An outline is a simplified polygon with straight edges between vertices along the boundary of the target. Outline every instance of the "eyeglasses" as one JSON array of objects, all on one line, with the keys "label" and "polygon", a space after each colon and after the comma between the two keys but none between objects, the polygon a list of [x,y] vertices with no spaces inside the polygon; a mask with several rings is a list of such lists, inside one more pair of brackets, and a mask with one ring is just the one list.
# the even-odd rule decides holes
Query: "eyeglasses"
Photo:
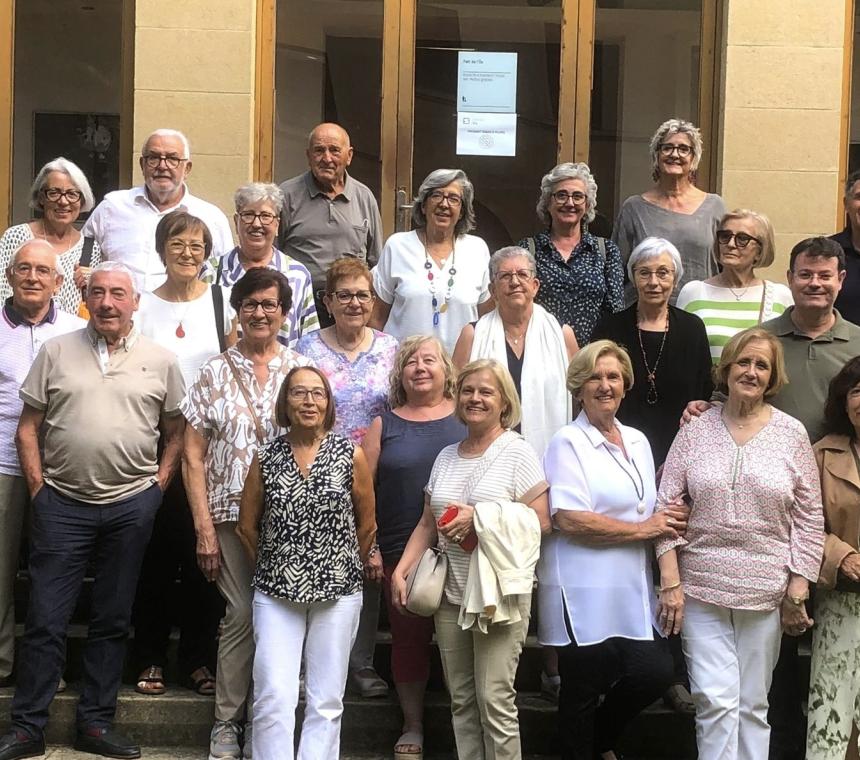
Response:
[{"label": "eyeglasses", "polygon": [[733,239],[737,248],[742,249],[746,248],[751,242],[755,242],[761,245],[761,240],[742,232],[735,233],[729,230],[718,230],[716,233],[716,238],[719,244],[724,245],[728,245]]},{"label": "eyeglasses", "polygon": [[180,164],[180,163],[188,161],[189,159],[173,155],[146,154],[142,156],[145,165],[149,168],[152,169],[158,168],[162,161],[163,161],[168,168],[173,169],[177,168]]},{"label": "eyeglasses", "polygon": [[28,276],[32,273],[35,273],[38,278],[47,278],[53,275],[56,271],[56,269],[43,265],[34,265],[27,263],[17,263],[12,268],[17,275],[24,277]]},{"label": "eyeglasses", "polygon": [[368,290],[352,292],[345,290],[340,290],[333,294],[340,305],[348,305],[354,298],[361,304],[369,303],[373,298],[373,294]]},{"label": "eyeglasses", "polygon": [[256,312],[258,307],[262,308],[264,312],[270,314],[276,312],[280,306],[281,302],[273,299],[269,299],[262,301],[257,301],[250,299],[244,301],[240,304],[240,308],[243,313],[252,314]]},{"label": "eyeglasses", "polygon": [[82,197],[82,194],[79,190],[73,189],[62,190],[58,188],[43,188],[42,191],[43,195],[50,201],[55,202],[60,200],[60,198],[64,198],[70,203],[75,203],[80,201]]},{"label": "eyeglasses", "polygon": [[316,388],[293,387],[288,390],[289,398],[296,401],[300,401],[304,400],[309,396],[315,401],[319,402],[327,399],[327,394],[324,388],[314,387]]},{"label": "eyeglasses", "polygon": [[194,256],[204,256],[206,249],[204,243],[194,242],[188,242],[178,239],[172,239],[167,244],[167,248],[170,253],[177,256],[182,255],[186,249]]},{"label": "eyeglasses", "polygon": [[258,218],[262,226],[268,226],[277,218],[276,215],[270,212],[263,211],[258,213],[253,211],[243,211],[238,213],[239,218],[245,225],[252,225]]},{"label": "eyeglasses", "polygon": [[444,201],[448,202],[449,206],[454,207],[459,207],[462,203],[462,197],[455,193],[447,193],[437,190],[429,194],[428,199],[440,205]]},{"label": "eyeglasses", "polygon": [[792,278],[803,283],[808,283],[813,281],[816,279],[823,284],[827,284],[836,279],[837,274],[831,271],[817,271],[802,270],[792,273]]},{"label": "eyeglasses", "polygon": [[498,272],[495,276],[495,280],[507,283],[511,283],[515,277],[519,280],[531,280],[535,275],[535,271],[522,269],[520,270],[506,271]]},{"label": "eyeglasses", "polygon": [[670,156],[676,152],[681,157],[688,157],[692,152],[692,148],[690,145],[682,143],[681,144],[663,143],[659,145],[659,152],[666,157]]},{"label": "eyeglasses", "polygon": [[652,276],[656,276],[659,282],[668,282],[674,278],[675,270],[673,269],[660,267],[656,270],[650,270],[642,268],[638,268],[634,270],[634,277],[641,282],[648,282]]},{"label": "eyeglasses", "polygon": [[553,199],[559,204],[563,205],[570,201],[577,205],[579,205],[585,202],[587,196],[584,192],[578,191],[569,192],[565,190],[560,190],[553,193],[552,194]]}]

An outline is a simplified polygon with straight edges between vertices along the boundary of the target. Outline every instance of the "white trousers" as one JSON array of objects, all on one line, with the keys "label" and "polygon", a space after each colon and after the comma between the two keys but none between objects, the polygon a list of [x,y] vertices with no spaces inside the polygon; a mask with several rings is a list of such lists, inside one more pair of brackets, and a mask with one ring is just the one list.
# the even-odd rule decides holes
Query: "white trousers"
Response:
[{"label": "white trousers", "polygon": [[692,693],[696,706],[696,729],[699,760],[761,760],[768,757],[770,729],[767,719],[769,690],[780,647],[781,629],[779,610],[759,611],[731,609],[701,602],[687,596],[682,638]]},{"label": "white trousers", "polygon": [[253,602],[253,619],[256,648],[253,667],[254,679],[253,753],[254,760],[294,760],[295,713],[298,697],[302,645],[304,641],[306,707],[297,756],[299,760],[331,760],[339,757],[340,729],[350,650],[355,639],[362,603],[361,592],[327,602],[300,604],[271,597],[256,591]]}]

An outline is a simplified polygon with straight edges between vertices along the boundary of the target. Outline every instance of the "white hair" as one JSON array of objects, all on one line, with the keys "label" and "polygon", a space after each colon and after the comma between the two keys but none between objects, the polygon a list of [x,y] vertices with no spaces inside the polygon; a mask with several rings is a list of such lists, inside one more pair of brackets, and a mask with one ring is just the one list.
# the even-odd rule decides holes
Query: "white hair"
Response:
[{"label": "white hair", "polygon": [[660,125],[652,137],[649,146],[653,179],[656,183],[659,176],[659,153],[660,145],[669,137],[675,134],[687,135],[692,151],[691,171],[696,171],[703,153],[703,143],[700,129],[690,122],[682,119],[673,118],[666,121]]},{"label": "white hair", "polygon": [[655,258],[664,253],[669,254],[672,259],[675,270],[674,282],[678,283],[683,276],[684,270],[680,253],[675,245],[666,239],[652,236],[644,239],[632,250],[627,266],[628,279],[632,282],[635,268],[640,264]]},{"label": "white hair", "polygon": [[536,262],[534,257],[529,250],[523,248],[518,246],[506,246],[494,252],[490,258],[489,265],[490,278],[494,279],[503,261],[514,258],[525,258],[528,262],[530,270],[534,273],[536,272]]},{"label": "white hair", "polygon": [[133,295],[138,296],[140,293],[135,273],[126,265],[117,261],[102,261],[92,269],[91,279],[97,272],[115,272],[127,274],[131,282]]},{"label": "white hair", "polygon": [[58,157],[47,163],[42,167],[36,176],[30,190],[29,207],[35,209],[41,209],[42,205],[39,195],[45,184],[48,175],[52,172],[59,172],[65,174],[76,188],[82,193],[81,206],[81,212],[91,211],[95,204],[95,199],[89,183],[83,171],[73,162],[63,157]]},{"label": "white hair", "polygon": [[171,137],[180,140],[183,146],[183,154],[182,158],[191,160],[190,144],[186,136],[178,130],[166,128],[161,128],[154,131],[148,135],[143,144],[141,150],[142,155],[146,154],[146,149],[149,142],[153,137]]},{"label": "white hair", "polygon": [[24,249],[35,245],[47,248],[54,257],[54,267],[59,274],[64,274],[60,266],[60,262],[59,255],[56,251],[46,240],[38,238],[31,238],[18,245],[13,252],[8,265],[8,269],[12,269],[17,262],[18,256]]},{"label": "white hair", "polygon": [[269,202],[275,210],[275,214],[279,216],[283,210],[285,204],[285,200],[282,190],[276,185],[271,183],[251,182],[240,186],[234,194],[234,205],[237,213],[247,206],[260,202]]},{"label": "white hair", "polygon": [[552,219],[548,209],[550,197],[559,183],[566,180],[579,180],[585,185],[586,202],[584,218],[585,224],[594,220],[596,214],[597,194],[598,186],[587,164],[583,163],[568,163],[557,164],[552,170],[543,176],[541,181],[540,196],[536,206],[536,211],[541,222],[548,226],[552,223]]}]

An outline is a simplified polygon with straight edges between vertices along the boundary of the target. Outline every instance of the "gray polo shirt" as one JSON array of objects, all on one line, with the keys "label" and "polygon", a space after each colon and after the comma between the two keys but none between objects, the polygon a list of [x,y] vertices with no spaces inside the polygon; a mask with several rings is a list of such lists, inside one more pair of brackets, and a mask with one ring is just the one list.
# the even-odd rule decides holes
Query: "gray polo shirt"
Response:
[{"label": "gray polo shirt", "polygon": [[785,363],[789,381],[778,394],[768,400],[777,408],[801,421],[806,428],[812,443],[823,437],[824,409],[830,381],[850,359],[860,354],[860,327],[843,319],[835,309],[836,321],[830,330],[812,339],[797,329],[790,317],[795,307],[791,307],[780,316],[764,323],[762,327],[778,337],[783,345]]},{"label": "gray polo shirt", "polygon": [[279,185],[285,196],[285,207],[281,217],[278,248],[308,267],[316,290],[324,287],[326,270],[335,261],[345,256],[352,256],[363,260],[372,268],[378,260],[382,246],[381,220],[377,203],[369,188],[347,174],[343,191],[332,200],[317,186],[310,171],[290,179]]}]

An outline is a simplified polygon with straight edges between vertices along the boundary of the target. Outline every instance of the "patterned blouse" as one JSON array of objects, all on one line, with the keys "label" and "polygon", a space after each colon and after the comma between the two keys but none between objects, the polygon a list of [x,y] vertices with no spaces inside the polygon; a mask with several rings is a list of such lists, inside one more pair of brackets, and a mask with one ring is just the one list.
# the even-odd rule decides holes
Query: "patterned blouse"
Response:
[{"label": "patterned blouse", "polygon": [[794,418],[772,407],[770,421],[745,445],[737,446],[722,421],[721,409],[714,407],[680,429],[666,459],[658,497],[659,508],[684,493],[690,496],[692,505],[686,538],[657,542],[657,556],[677,546],[681,579],[686,593],[697,600],[733,609],[768,610],[776,608],[785,592],[791,572],[816,582],[824,545],[824,522],[818,470],[805,428]]},{"label": "patterned blouse", "polygon": [[[218,354],[202,366],[194,382],[188,389],[180,408],[188,423],[209,442],[204,463],[208,503],[214,524],[238,520],[241,496],[247,474],[259,444],[254,421],[241,390],[223,354]],[[239,371],[264,431],[265,439],[270,440],[284,432],[275,422],[274,413],[277,396],[285,376],[293,367],[311,365],[310,360],[285,347],[269,363],[269,375],[263,388],[259,387],[251,361],[245,358],[235,346],[226,350]]]},{"label": "patterned blouse", "polygon": [[[596,237],[584,230],[580,241],[566,262],[550,240],[550,233],[546,231],[534,235],[537,276],[541,286],[534,300],[544,307],[562,324],[571,326],[580,347],[587,344],[598,321],[603,314],[617,312],[624,308],[624,272],[619,248],[611,240],[605,239],[605,258],[601,253]],[[529,251],[529,238],[524,238],[517,244]]]},{"label": "patterned blouse", "polygon": [[389,379],[398,345],[397,338],[373,329],[373,340],[368,350],[358,355],[354,361],[349,361],[345,355],[334,350],[324,342],[319,331],[303,336],[296,345],[296,350],[308,358],[325,373],[331,385],[336,407],[336,422],[334,431],[352,439],[356,444],[360,445],[372,420],[387,409]]},{"label": "patterned blouse", "polygon": [[306,478],[302,475],[286,437],[280,437],[259,448],[259,458],[265,501],[265,507],[260,526],[257,563],[252,586],[264,594],[302,604],[327,601],[359,592],[362,588],[363,579],[352,497],[354,444],[347,438],[330,431],[323,440]]}]

